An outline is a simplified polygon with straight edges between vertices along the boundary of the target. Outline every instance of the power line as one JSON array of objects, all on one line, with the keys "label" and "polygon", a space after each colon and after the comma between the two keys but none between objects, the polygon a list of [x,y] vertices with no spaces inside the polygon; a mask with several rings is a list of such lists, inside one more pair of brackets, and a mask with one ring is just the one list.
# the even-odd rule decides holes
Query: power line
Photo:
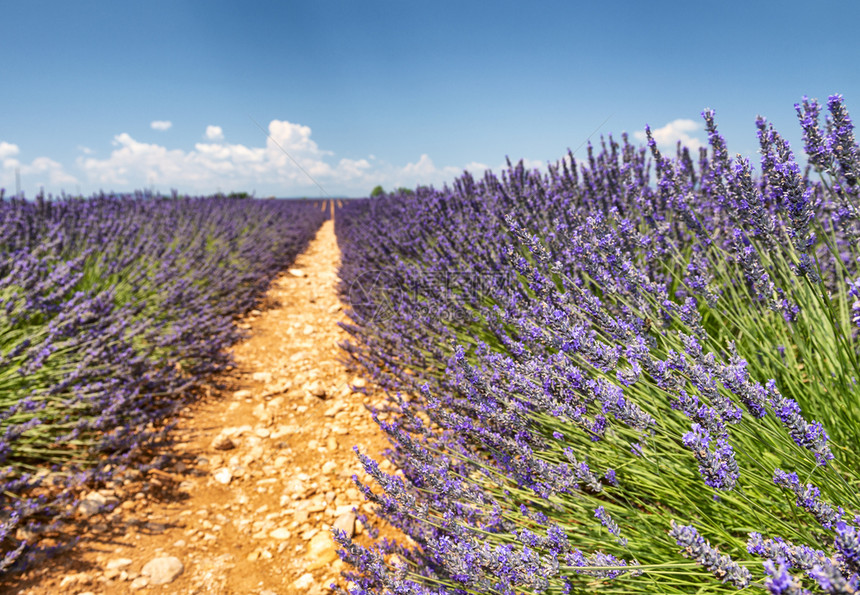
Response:
[{"label": "power line", "polygon": [[576,149],[571,153],[574,154],[585,144],[589,141],[591,137],[601,129],[609,120],[615,113],[612,113],[596,128],[594,130]]},{"label": "power line", "polygon": [[265,129],[249,115],[249,119],[266,135],[268,139],[272,141],[295,165],[318,187],[326,197],[331,198],[331,197],[319,182],[316,181],[293,157],[270,135],[266,129]]}]

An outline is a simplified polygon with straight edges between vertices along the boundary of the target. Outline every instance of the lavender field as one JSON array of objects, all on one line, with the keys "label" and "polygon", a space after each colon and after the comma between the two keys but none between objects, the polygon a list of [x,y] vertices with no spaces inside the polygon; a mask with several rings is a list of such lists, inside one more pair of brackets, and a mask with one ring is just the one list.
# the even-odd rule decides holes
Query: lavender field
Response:
[{"label": "lavender field", "polygon": [[[649,129],[646,147],[609,136],[579,159],[570,153],[543,172],[509,162],[502,174],[464,175],[440,188],[425,186],[337,204],[334,225],[340,250],[339,288],[350,318],[341,356],[362,384],[344,387],[343,400],[365,396],[375,418],[392,444],[385,463],[355,448],[366,475],[353,479],[376,513],[355,509],[363,534],[334,529],[351,594],[690,593],[852,594],[860,591],[860,243],[860,152],[843,98],[835,94],[823,105],[806,97],[796,107],[804,142],[803,159],[763,117],[749,125],[761,148],[757,159],[731,155],[713,110],[702,113],[710,145],[694,153],[679,144],[673,155],[661,154]],[[107,485],[127,473],[159,466],[158,443],[206,381],[230,366],[229,348],[242,336],[236,322],[306,247],[328,215],[312,202],[140,196],[0,200],[0,350],[1,574],[24,568],[69,544],[55,538],[65,522],[75,515],[81,490]],[[318,531],[296,522],[277,529],[284,556],[313,547],[294,542]],[[292,396],[317,408],[319,419],[302,419],[302,430],[339,415],[320,390]],[[332,323],[341,305],[320,306],[330,318],[308,311],[303,338]],[[293,515],[316,487],[277,501]],[[294,571],[294,560],[269,554],[270,563]],[[247,534],[217,540],[241,550]],[[334,240],[327,223],[329,263],[334,271]],[[312,584],[310,573],[284,584]],[[305,289],[316,281],[295,270]],[[368,398],[384,387],[388,399]]]},{"label": "lavender field", "polygon": [[763,117],[756,122],[761,158],[732,157],[712,111],[703,112],[710,145],[695,155],[680,145],[675,155],[660,154],[649,130],[647,147],[609,137],[580,161],[569,155],[543,172],[513,165],[500,175],[463,176],[442,189],[426,188],[348,204],[337,213],[342,295],[352,305],[350,361],[389,389],[392,401],[382,426],[393,444],[389,457],[399,471],[390,474],[361,452],[363,466],[383,490],[358,485],[405,539],[380,539],[368,547],[339,534],[343,557],[352,564],[353,593],[723,593],[856,593],[860,587],[860,389],[860,273],[858,269],[860,221],[860,153],[842,97],[831,96],[825,106],[805,98],[797,107],[808,167]]},{"label": "lavender field", "polygon": [[22,567],[37,554],[50,550],[56,524],[73,514],[79,489],[122,477],[127,468],[159,464],[141,457],[141,449],[163,434],[173,415],[188,403],[199,383],[230,363],[226,349],[241,336],[233,320],[253,307],[274,276],[292,263],[327,216],[311,202],[103,195],[85,199],[0,200],[0,433],[2,517],[0,521],[1,571]]}]

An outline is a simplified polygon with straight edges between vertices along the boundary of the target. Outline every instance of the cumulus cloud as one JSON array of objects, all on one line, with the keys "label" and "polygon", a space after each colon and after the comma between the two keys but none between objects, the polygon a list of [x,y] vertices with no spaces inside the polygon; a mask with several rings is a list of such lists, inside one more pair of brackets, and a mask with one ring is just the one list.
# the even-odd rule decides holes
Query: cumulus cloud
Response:
[{"label": "cumulus cloud", "polygon": [[172,127],[172,122],[164,120],[153,120],[150,125],[152,129],[162,131],[166,131]]},{"label": "cumulus cloud", "polygon": [[16,155],[21,151],[17,145],[3,141],[0,144],[0,159],[5,159]]},{"label": "cumulus cloud", "polygon": [[[688,147],[692,151],[698,151],[704,144],[701,140],[689,134],[700,129],[700,124],[693,120],[689,119],[676,119],[660,128],[652,129],[652,134],[658,146],[661,150],[674,150],[678,141],[684,146]],[[638,131],[634,133],[634,137],[641,141],[646,141],[647,137],[644,131]]]},{"label": "cumulus cloud", "polygon": [[[207,126],[205,140],[197,143],[189,150],[168,148],[159,144],[140,142],[127,133],[116,135],[113,140],[114,149],[105,159],[83,154],[76,162],[89,181],[99,187],[121,190],[155,185],[158,189],[178,188],[181,192],[210,193],[218,189],[259,190],[261,195],[295,196],[305,193],[320,193],[316,184],[320,184],[329,194],[357,196],[365,195],[377,184],[389,189],[401,186],[414,187],[420,184],[440,185],[449,182],[462,173],[463,167],[437,166],[428,155],[422,154],[415,161],[400,165],[390,164],[371,155],[363,158],[334,158],[334,152],[320,148],[313,139],[311,127],[283,120],[272,120],[268,126],[268,136],[260,146],[252,146],[224,141],[222,128],[215,126]],[[488,167],[479,163],[471,163],[464,168],[481,175]]]},{"label": "cumulus cloud", "polygon": [[20,149],[18,145],[4,141],[0,141],[0,188],[12,189],[17,182],[15,173],[20,174],[24,186],[32,189],[41,186],[48,188],[60,189],[66,186],[77,184],[78,181],[76,177],[66,172],[63,166],[59,162],[43,156],[37,157],[28,163],[19,159]]},{"label": "cumulus cloud", "polygon": [[205,136],[208,140],[224,140],[223,129],[219,126],[209,125],[206,129]]}]

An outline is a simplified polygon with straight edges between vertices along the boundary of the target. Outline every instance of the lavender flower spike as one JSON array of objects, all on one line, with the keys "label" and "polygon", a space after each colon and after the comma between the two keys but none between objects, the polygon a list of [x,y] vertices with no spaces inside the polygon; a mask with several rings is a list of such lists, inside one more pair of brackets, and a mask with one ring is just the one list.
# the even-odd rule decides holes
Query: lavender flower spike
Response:
[{"label": "lavender flower spike", "polygon": [[692,431],[683,435],[682,440],[685,445],[692,450],[699,464],[699,471],[706,485],[724,491],[731,491],[735,486],[739,476],[739,469],[734,457],[734,452],[727,440],[720,437],[716,442],[717,449],[712,452],[709,448],[711,436],[707,429],[694,422],[691,427]]},{"label": "lavender flower spike", "polygon": [[789,574],[785,566],[781,564],[777,567],[772,561],[768,560],[763,564],[768,577],[765,581],[765,585],[771,595],[806,595],[810,593],[807,589],[804,589],[796,578]]},{"label": "lavender flower spike", "polygon": [[809,511],[824,528],[831,529],[844,515],[844,510],[840,507],[836,508],[820,499],[820,490],[811,483],[802,486],[796,473],[787,473],[778,468],[774,472],[773,480],[776,485],[790,490],[796,495],[796,505]]},{"label": "lavender flower spike", "polygon": [[730,582],[741,590],[750,584],[751,578],[750,570],[735,563],[728,555],[720,554],[718,549],[711,546],[706,539],[699,535],[696,529],[690,525],[684,526],[672,520],[672,528],[669,532],[669,536],[674,538],[677,544],[683,548],[682,554],[688,558],[694,559],[712,573],[723,582]]},{"label": "lavender flower spike", "polygon": [[599,506],[595,510],[594,516],[609,530],[609,532],[617,537],[617,543],[623,547],[627,545],[628,541],[625,537],[621,537],[620,530],[617,524],[605,510],[603,506]]}]

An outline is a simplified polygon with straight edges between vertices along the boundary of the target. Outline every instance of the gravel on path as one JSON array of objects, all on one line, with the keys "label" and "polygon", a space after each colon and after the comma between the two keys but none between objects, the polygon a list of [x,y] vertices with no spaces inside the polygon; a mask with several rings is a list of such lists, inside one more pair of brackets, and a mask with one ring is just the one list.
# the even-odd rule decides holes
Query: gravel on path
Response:
[{"label": "gravel on path", "polygon": [[251,312],[239,325],[249,331],[248,339],[234,347],[236,368],[215,383],[228,384],[229,391],[211,389],[209,396],[185,409],[172,432],[168,452],[173,466],[143,474],[132,472],[105,488],[88,494],[76,514],[86,529],[78,546],[0,587],[0,592],[24,595],[159,593],[218,594],[325,594],[330,583],[345,584],[339,575],[343,567],[330,534],[332,525],[361,535],[363,528],[352,510],[371,512],[351,480],[352,474],[365,475],[352,450],[353,445],[376,457],[388,443],[364,406],[381,404],[385,396],[345,370],[338,345],[348,336],[336,323],[345,319],[336,289],[339,253],[331,219],[324,224],[304,254],[272,284],[259,309]]}]

